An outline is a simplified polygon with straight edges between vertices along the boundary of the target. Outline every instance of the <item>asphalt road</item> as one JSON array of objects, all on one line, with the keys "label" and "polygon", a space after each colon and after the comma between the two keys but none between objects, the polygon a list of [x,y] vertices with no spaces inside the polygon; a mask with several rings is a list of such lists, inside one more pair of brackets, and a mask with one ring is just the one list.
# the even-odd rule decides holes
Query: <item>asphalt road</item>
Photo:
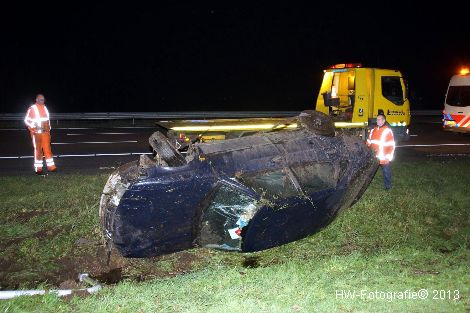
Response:
[{"label": "asphalt road", "polygon": [[[120,127],[116,128],[53,128],[52,133],[52,150],[55,156],[55,161],[60,173],[94,173],[102,171],[109,171],[124,163],[138,159],[140,154],[150,153],[148,141],[149,136],[157,129],[152,127]],[[398,143],[396,153],[396,162],[418,160],[425,158],[444,158],[448,157],[459,158],[470,158],[470,134],[461,134],[443,131],[440,122],[440,116],[424,118],[417,117],[412,123],[410,130],[411,137],[409,141]],[[13,128],[11,129],[0,129],[1,148],[0,153],[0,176],[19,175],[33,175],[33,152],[31,138],[26,128]]]}]

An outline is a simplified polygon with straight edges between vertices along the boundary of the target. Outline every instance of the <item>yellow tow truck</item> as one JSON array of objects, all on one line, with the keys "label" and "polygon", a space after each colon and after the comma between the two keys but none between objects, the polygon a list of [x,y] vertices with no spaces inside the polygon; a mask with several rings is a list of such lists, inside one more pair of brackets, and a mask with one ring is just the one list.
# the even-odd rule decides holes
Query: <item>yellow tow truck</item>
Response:
[{"label": "yellow tow truck", "polygon": [[394,133],[396,141],[409,140],[410,106],[406,82],[400,71],[391,69],[371,68],[362,67],[359,63],[335,64],[324,71],[324,75],[316,103],[316,110],[329,115],[335,122],[335,128],[355,131],[359,136],[364,136],[367,129],[375,123],[375,119],[379,112],[384,114]]},{"label": "yellow tow truck", "polygon": [[[335,129],[339,132],[348,132],[356,134],[365,139],[370,126],[374,124],[377,114],[381,112],[385,114],[388,122],[393,130],[397,141],[409,139],[410,107],[406,82],[400,71],[391,69],[371,68],[362,67],[360,63],[347,63],[345,64],[337,64],[325,69],[323,79],[316,102],[315,110],[329,115],[335,123]],[[157,124],[169,130],[169,135],[176,139],[176,146],[195,139],[202,141],[220,140],[248,135],[258,131],[280,128],[296,128],[298,123],[287,116],[272,118],[215,119],[201,120],[184,120],[162,121]]]}]

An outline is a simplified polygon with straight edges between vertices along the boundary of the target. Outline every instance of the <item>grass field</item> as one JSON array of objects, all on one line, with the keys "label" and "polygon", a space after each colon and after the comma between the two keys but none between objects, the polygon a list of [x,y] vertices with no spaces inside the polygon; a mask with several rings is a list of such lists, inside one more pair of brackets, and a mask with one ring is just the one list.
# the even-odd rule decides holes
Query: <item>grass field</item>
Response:
[{"label": "grass field", "polygon": [[289,312],[464,312],[470,310],[470,172],[470,159],[441,159],[415,163],[393,163],[394,187],[389,193],[383,190],[380,170],[360,201],[320,232],[299,241],[257,253],[241,254],[199,248],[150,259],[124,259],[114,252],[108,264],[100,233],[98,214],[99,197],[107,176],[54,175],[46,177],[0,177],[0,237],[0,283],[2,289],[35,288],[63,288],[74,284],[78,273],[88,272],[103,283],[104,289],[93,295],[62,298],[52,295],[16,298],[11,300],[0,300],[0,312]]}]

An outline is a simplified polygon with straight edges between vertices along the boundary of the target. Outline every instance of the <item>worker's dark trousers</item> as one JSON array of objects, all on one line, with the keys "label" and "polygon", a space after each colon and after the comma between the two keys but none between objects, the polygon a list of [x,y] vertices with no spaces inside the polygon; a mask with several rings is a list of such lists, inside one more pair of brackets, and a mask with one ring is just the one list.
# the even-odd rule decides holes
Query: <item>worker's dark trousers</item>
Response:
[{"label": "worker's dark trousers", "polygon": [[384,187],[386,190],[391,189],[392,185],[392,176],[391,169],[391,165],[390,163],[388,164],[383,164],[381,165],[383,174],[384,183]]}]

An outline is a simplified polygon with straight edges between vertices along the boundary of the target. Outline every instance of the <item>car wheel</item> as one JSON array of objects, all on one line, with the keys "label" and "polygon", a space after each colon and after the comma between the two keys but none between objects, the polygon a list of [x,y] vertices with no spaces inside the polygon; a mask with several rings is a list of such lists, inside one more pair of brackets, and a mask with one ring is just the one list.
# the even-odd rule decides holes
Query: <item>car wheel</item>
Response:
[{"label": "car wheel", "polygon": [[171,144],[169,138],[160,132],[158,131],[152,134],[149,139],[149,143],[152,148],[159,156],[163,160],[171,167],[181,166],[187,163],[182,154]]},{"label": "car wheel", "polygon": [[327,115],[321,112],[312,110],[306,110],[300,113],[298,118],[301,125],[310,131],[320,135],[332,137],[335,136],[335,128],[333,120]]}]

